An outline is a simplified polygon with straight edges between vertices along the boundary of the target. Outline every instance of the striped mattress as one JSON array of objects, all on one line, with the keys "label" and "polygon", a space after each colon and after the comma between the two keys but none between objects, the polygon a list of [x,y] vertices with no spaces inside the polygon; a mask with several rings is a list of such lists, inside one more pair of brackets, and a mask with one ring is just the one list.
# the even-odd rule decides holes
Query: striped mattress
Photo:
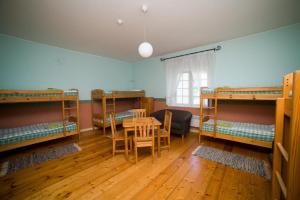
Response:
[{"label": "striped mattress", "polygon": [[141,92],[144,90],[138,89],[134,89],[130,90],[124,90],[126,91],[118,90],[105,90],[103,91],[107,94],[112,94],[114,92]]},{"label": "striped mattress", "polygon": [[[115,117],[116,123],[122,123],[123,119],[127,118],[131,118],[133,117],[133,113],[129,110],[130,111],[120,112],[115,114]],[[93,120],[94,122],[103,123],[103,119],[99,118],[93,118]],[[106,118],[106,123],[109,124],[110,122],[110,118],[109,113]]]},{"label": "striped mattress", "polygon": [[201,91],[202,94],[217,94],[215,93],[222,94],[282,94],[282,90],[273,90],[257,91],[218,91],[218,93],[215,89],[209,88],[203,88]]},{"label": "striped mattress", "polygon": [[[0,129],[0,145],[4,145],[8,144],[17,143],[23,141],[46,136],[58,134],[63,132],[64,130],[63,123],[61,122],[55,122],[51,123],[43,123],[26,126],[14,128]],[[67,122],[66,129],[68,131],[72,131],[77,129],[77,127],[76,123],[72,122]]]},{"label": "striped mattress", "polygon": [[[61,94],[55,93],[22,93],[18,92],[20,93],[12,93],[8,94],[4,93],[0,93],[0,97],[42,97],[47,96],[45,97],[57,96],[61,96]],[[78,94],[77,90],[66,90],[65,92],[64,90],[64,95],[67,96],[77,96]],[[50,89],[49,91],[51,91]]]},{"label": "striped mattress", "polygon": [[[218,119],[217,124],[216,131],[221,134],[230,135],[234,136],[241,137],[249,138],[262,141],[266,141],[270,142],[274,140],[274,138],[275,132],[274,134],[275,126],[273,125],[268,125],[249,123],[235,122],[219,120]],[[211,119],[206,122],[203,123],[202,130],[207,131],[214,131],[214,121],[215,120]]]}]

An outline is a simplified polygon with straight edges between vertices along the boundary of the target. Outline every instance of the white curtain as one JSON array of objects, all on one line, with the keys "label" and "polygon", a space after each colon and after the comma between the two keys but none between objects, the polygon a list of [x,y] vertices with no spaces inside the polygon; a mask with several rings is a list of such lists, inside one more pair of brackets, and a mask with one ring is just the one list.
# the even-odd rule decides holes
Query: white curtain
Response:
[{"label": "white curtain", "polygon": [[194,83],[200,86],[201,74],[205,73],[207,74],[208,86],[211,86],[213,75],[213,70],[215,63],[215,53],[212,51],[207,51],[209,52],[200,53],[172,59],[164,61],[166,69],[166,101],[167,105],[172,106],[176,106],[176,92],[179,81],[180,75],[185,72],[189,72],[192,74]]}]

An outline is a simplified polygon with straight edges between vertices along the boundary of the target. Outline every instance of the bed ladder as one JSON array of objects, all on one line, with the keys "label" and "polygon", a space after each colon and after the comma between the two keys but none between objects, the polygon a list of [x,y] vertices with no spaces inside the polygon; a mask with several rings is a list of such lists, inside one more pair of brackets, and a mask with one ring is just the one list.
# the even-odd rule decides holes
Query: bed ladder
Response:
[{"label": "bed ladder", "polygon": [[[199,130],[200,132],[202,131],[203,121],[207,118],[205,117],[209,117],[209,119],[213,119],[214,121],[214,137],[216,137],[216,133],[217,117],[217,109],[218,101],[216,97],[213,99],[207,99],[208,102],[206,103],[208,104],[207,107],[204,107],[204,100],[206,100],[202,98],[201,93],[200,96],[200,108],[199,125]],[[208,114],[204,113],[204,108],[208,110],[214,110],[213,113],[212,115],[210,111]],[[201,134],[199,133],[199,144],[200,142],[200,138]],[[214,103],[213,101],[214,99]]]},{"label": "bed ladder", "polygon": [[[300,199],[300,186],[299,182],[300,174],[300,71],[296,71],[291,77],[291,73],[284,78],[288,81],[292,82],[292,96],[289,95],[291,89],[285,90],[286,85],[284,85],[284,98],[278,98],[276,104],[276,130],[274,146],[273,174],[272,179],[272,200],[279,200],[283,198],[289,200],[296,200]],[[286,80],[284,83],[286,84]]]},{"label": "bed ladder", "polygon": [[285,183],[282,177],[282,172],[283,160],[287,164],[289,160],[289,156],[287,151],[283,145],[284,115],[284,98],[278,98],[276,102],[276,125],[274,147],[273,169],[272,182],[272,199],[275,200],[275,199],[279,200],[281,199],[281,195],[282,193],[285,199],[286,199],[287,195],[287,188]]},{"label": "bed ladder", "polygon": [[78,134],[78,139],[80,136],[80,124],[79,119],[80,121],[79,108],[79,101],[78,96],[75,102],[75,105],[73,105],[71,104],[75,101],[66,101],[63,96],[62,103],[62,108],[63,124],[64,136],[66,136],[67,128],[66,130],[67,122],[68,120],[72,120],[72,116],[71,113],[74,109],[76,112],[76,116],[74,121],[76,121]]},{"label": "bed ladder", "polygon": [[105,97],[102,99],[103,103],[102,101],[103,117],[103,134],[106,135],[106,119],[108,115],[109,117],[109,113],[113,111],[115,114],[116,110],[116,99],[114,94],[112,94],[112,99],[111,97],[112,102],[108,103],[107,102],[108,98]]},{"label": "bed ladder", "polygon": [[[113,95],[112,101],[113,102],[109,103],[106,104],[107,108],[111,108],[112,108],[112,109],[115,114],[116,108],[116,101],[114,96]],[[109,109],[108,110],[110,111],[107,111],[108,113],[113,112]]]}]

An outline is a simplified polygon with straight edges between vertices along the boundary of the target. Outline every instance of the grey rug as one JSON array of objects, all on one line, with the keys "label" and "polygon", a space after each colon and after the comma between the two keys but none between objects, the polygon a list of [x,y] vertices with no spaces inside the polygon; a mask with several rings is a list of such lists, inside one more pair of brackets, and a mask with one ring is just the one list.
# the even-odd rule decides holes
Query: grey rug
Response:
[{"label": "grey rug", "polygon": [[0,177],[9,174],[13,173],[19,170],[33,166],[44,162],[62,157],[68,154],[74,153],[79,151],[82,149],[75,143],[70,143],[72,144],[68,144],[50,149],[46,151],[34,152],[33,153],[29,155],[23,156],[4,162],[2,165],[0,173]]},{"label": "grey rug", "polygon": [[194,150],[193,155],[196,155],[201,157],[230,167],[254,174],[260,176],[265,177],[265,178],[270,180],[271,178],[271,174],[269,165],[266,161],[253,158],[225,151],[210,147],[202,146],[200,146]]}]

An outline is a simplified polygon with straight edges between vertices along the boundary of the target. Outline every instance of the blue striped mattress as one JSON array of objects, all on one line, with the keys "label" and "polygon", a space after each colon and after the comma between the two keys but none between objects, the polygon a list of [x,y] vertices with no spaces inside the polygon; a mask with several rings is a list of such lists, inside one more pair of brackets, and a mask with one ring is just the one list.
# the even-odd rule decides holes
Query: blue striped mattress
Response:
[{"label": "blue striped mattress", "polygon": [[[61,96],[61,94],[55,93],[23,93],[17,92],[19,93],[12,93],[8,94],[4,93],[0,93],[0,97],[42,97],[47,96],[45,97],[57,96]],[[64,95],[67,96],[77,96],[78,94],[77,90],[66,90],[65,92],[64,90]],[[49,91],[51,91],[50,89]]]},{"label": "blue striped mattress", "polygon": [[141,92],[144,90],[138,89],[133,89],[129,90],[123,90],[125,91],[121,90],[105,90],[103,91],[107,94],[112,94],[114,92]]},{"label": "blue striped mattress", "polygon": [[[116,123],[122,123],[123,119],[127,118],[131,118],[133,117],[133,113],[129,110],[124,112],[119,112],[115,114],[115,117]],[[103,119],[97,118],[93,118],[94,123],[95,122],[98,122],[103,123]],[[110,118],[109,114],[107,114],[106,121],[107,124],[111,123],[110,122]]]},{"label": "blue striped mattress", "polygon": [[[264,141],[272,142],[274,139],[275,131],[275,127],[272,123],[272,125],[268,125],[249,123],[236,122],[219,120],[218,119],[216,129],[217,133],[234,136],[241,137],[249,138],[257,140]],[[215,120],[211,119],[206,122],[203,123],[202,130],[207,131],[214,131],[214,121]]]},{"label": "blue striped mattress", "polygon": [[273,90],[257,91],[218,91],[218,93],[215,89],[209,88],[203,88],[201,91],[202,94],[217,94],[215,93],[220,94],[282,94],[282,90]]},{"label": "blue striped mattress", "polygon": [[[0,129],[0,145],[4,145],[8,144],[17,143],[23,141],[32,139],[42,137],[53,135],[61,133],[64,131],[63,123],[61,122],[54,122],[52,123],[43,123],[26,126],[14,128]],[[76,123],[72,122],[67,122],[66,126],[66,130],[68,131],[72,131],[77,129],[77,127]]]}]

